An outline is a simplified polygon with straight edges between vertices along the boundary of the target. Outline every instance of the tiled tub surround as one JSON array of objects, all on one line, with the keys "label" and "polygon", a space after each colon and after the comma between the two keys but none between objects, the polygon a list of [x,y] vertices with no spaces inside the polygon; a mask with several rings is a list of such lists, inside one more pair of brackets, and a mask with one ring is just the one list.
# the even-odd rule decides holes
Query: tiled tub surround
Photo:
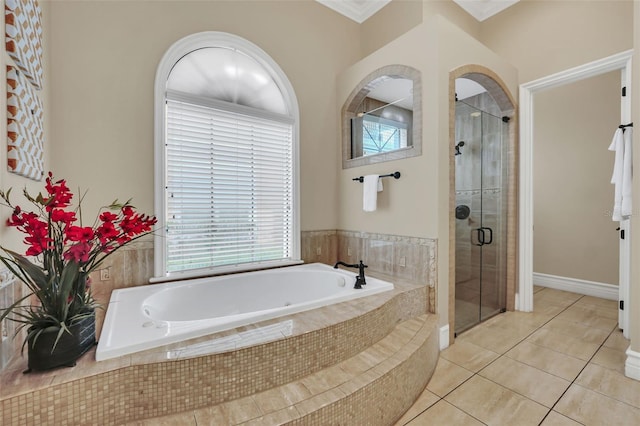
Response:
[{"label": "tiled tub surround", "polygon": [[[320,262],[332,265],[337,259],[349,262],[355,262],[362,259],[369,265],[367,272],[380,272],[395,278],[405,279],[428,286],[428,311],[435,314],[435,305],[437,241],[433,239],[408,237],[339,230],[321,230],[317,231],[302,231],[301,236],[301,256],[306,263]],[[153,274],[153,241],[138,241],[127,246],[108,257],[100,269],[92,274],[92,291],[97,301],[106,307],[113,289],[125,288],[146,285]],[[11,339],[12,324],[8,321],[4,321],[3,330],[8,337],[0,341],[0,371],[20,349],[21,338]],[[0,303],[5,297],[8,303],[15,296],[6,296],[20,290],[21,286],[7,283],[9,275],[0,273]],[[105,314],[105,309],[98,309],[96,313],[96,332],[100,334]],[[108,279],[101,279],[101,270],[107,270]]]},{"label": "tiled tub surround", "polygon": [[361,259],[368,265],[367,272],[378,272],[394,278],[406,280],[427,286],[429,290],[429,312],[435,313],[435,292],[437,281],[437,239],[423,238],[340,230],[327,230],[325,231],[304,231],[301,236],[302,257],[305,262],[320,262],[332,264],[338,259],[348,263],[356,263]]},{"label": "tiled tub surround", "polygon": [[[27,364],[24,358],[16,358],[2,374],[0,395],[1,421],[2,425],[23,424],[63,424],[67,422],[89,424],[117,424],[224,404],[297,381],[331,367],[339,366],[351,358],[367,353],[385,356],[385,346],[374,348],[396,329],[399,324],[421,315],[434,331],[436,327],[434,316],[424,317],[427,302],[427,288],[393,279],[396,288],[392,291],[256,324],[262,326],[285,320],[293,320],[292,336],[272,342],[228,352],[188,358],[167,359],[175,345],[96,363],[93,351],[83,357],[75,368],[35,374],[21,375]],[[394,345],[386,346],[386,358],[368,374],[369,369],[361,374],[342,370],[347,379],[342,390],[326,389],[315,396],[307,395],[311,405],[318,403],[318,408],[306,413],[296,409],[304,424],[324,424],[329,419],[337,419],[359,406],[366,411],[370,404],[356,403],[359,398],[380,398],[376,404],[388,409],[391,422],[410,406],[427,382],[437,359],[437,336],[435,331],[407,343],[394,353]],[[365,384],[350,393],[344,390],[355,385],[349,379]],[[404,389],[404,381],[410,384],[404,391],[387,393],[386,387]],[[209,337],[213,338],[229,336],[232,332],[222,332]],[[319,403],[332,396],[334,404]],[[202,337],[188,343],[202,343]],[[238,331],[246,331],[253,327],[241,327]]]}]

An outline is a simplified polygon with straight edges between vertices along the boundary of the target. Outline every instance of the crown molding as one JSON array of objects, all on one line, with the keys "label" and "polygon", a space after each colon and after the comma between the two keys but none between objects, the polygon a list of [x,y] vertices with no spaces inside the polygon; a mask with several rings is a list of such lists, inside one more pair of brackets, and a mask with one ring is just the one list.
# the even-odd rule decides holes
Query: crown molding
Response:
[{"label": "crown molding", "polygon": [[511,6],[521,0],[452,0],[476,19],[481,22]]},{"label": "crown molding", "polygon": [[390,2],[392,0],[316,0],[317,2],[347,17],[358,23],[362,23]]}]

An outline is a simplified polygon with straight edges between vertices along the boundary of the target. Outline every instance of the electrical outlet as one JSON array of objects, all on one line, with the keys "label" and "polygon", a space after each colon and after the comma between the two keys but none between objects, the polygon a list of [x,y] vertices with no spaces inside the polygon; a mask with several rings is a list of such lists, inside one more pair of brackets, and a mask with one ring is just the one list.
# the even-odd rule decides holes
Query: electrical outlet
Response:
[{"label": "electrical outlet", "polygon": [[105,268],[100,270],[100,280],[102,281],[109,280],[110,278],[110,270],[109,268]]},{"label": "electrical outlet", "polygon": [[402,267],[406,267],[406,259],[405,257],[401,257],[399,260],[398,264]]},{"label": "electrical outlet", "polygon": [[352,251],[351,247],[348,247],[347,250],[347,254],[350,258],[352,255]]},{"label": "electrical outlet", "polygon": [[316,250],[317,257],[318,255],[319,257],[322,253],[322,250],[320,246],[318,246]]}]

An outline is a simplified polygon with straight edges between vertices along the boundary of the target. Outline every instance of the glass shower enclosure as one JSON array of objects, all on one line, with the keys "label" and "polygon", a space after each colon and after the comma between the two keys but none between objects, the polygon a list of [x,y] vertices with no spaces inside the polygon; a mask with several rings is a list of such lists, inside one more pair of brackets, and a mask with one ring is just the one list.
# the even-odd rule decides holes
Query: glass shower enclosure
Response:
[{"label": "glass shower enclosure", "polygon": [[506,191],[507,161],[508,119],[503,119],[495,102],[487,92],[456,102],[455,138],[455,232],[455,331],[456,335],[505,310],[506,304],[506,230],[507,195]]}]

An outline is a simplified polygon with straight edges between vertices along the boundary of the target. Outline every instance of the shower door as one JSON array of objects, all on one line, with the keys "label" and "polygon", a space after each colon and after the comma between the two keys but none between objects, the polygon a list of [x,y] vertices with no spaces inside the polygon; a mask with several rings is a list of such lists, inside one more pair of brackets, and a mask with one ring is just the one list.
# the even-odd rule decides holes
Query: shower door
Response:
[{"label": "shower door", "polygon": [[491,114],[459,100],[456,104],[456,140],[455,163],[456,185],[456,277],[455,333],[459,333],[496,314],[504,311],[506,304],[506,156],[508,126],[499,115]]}]

